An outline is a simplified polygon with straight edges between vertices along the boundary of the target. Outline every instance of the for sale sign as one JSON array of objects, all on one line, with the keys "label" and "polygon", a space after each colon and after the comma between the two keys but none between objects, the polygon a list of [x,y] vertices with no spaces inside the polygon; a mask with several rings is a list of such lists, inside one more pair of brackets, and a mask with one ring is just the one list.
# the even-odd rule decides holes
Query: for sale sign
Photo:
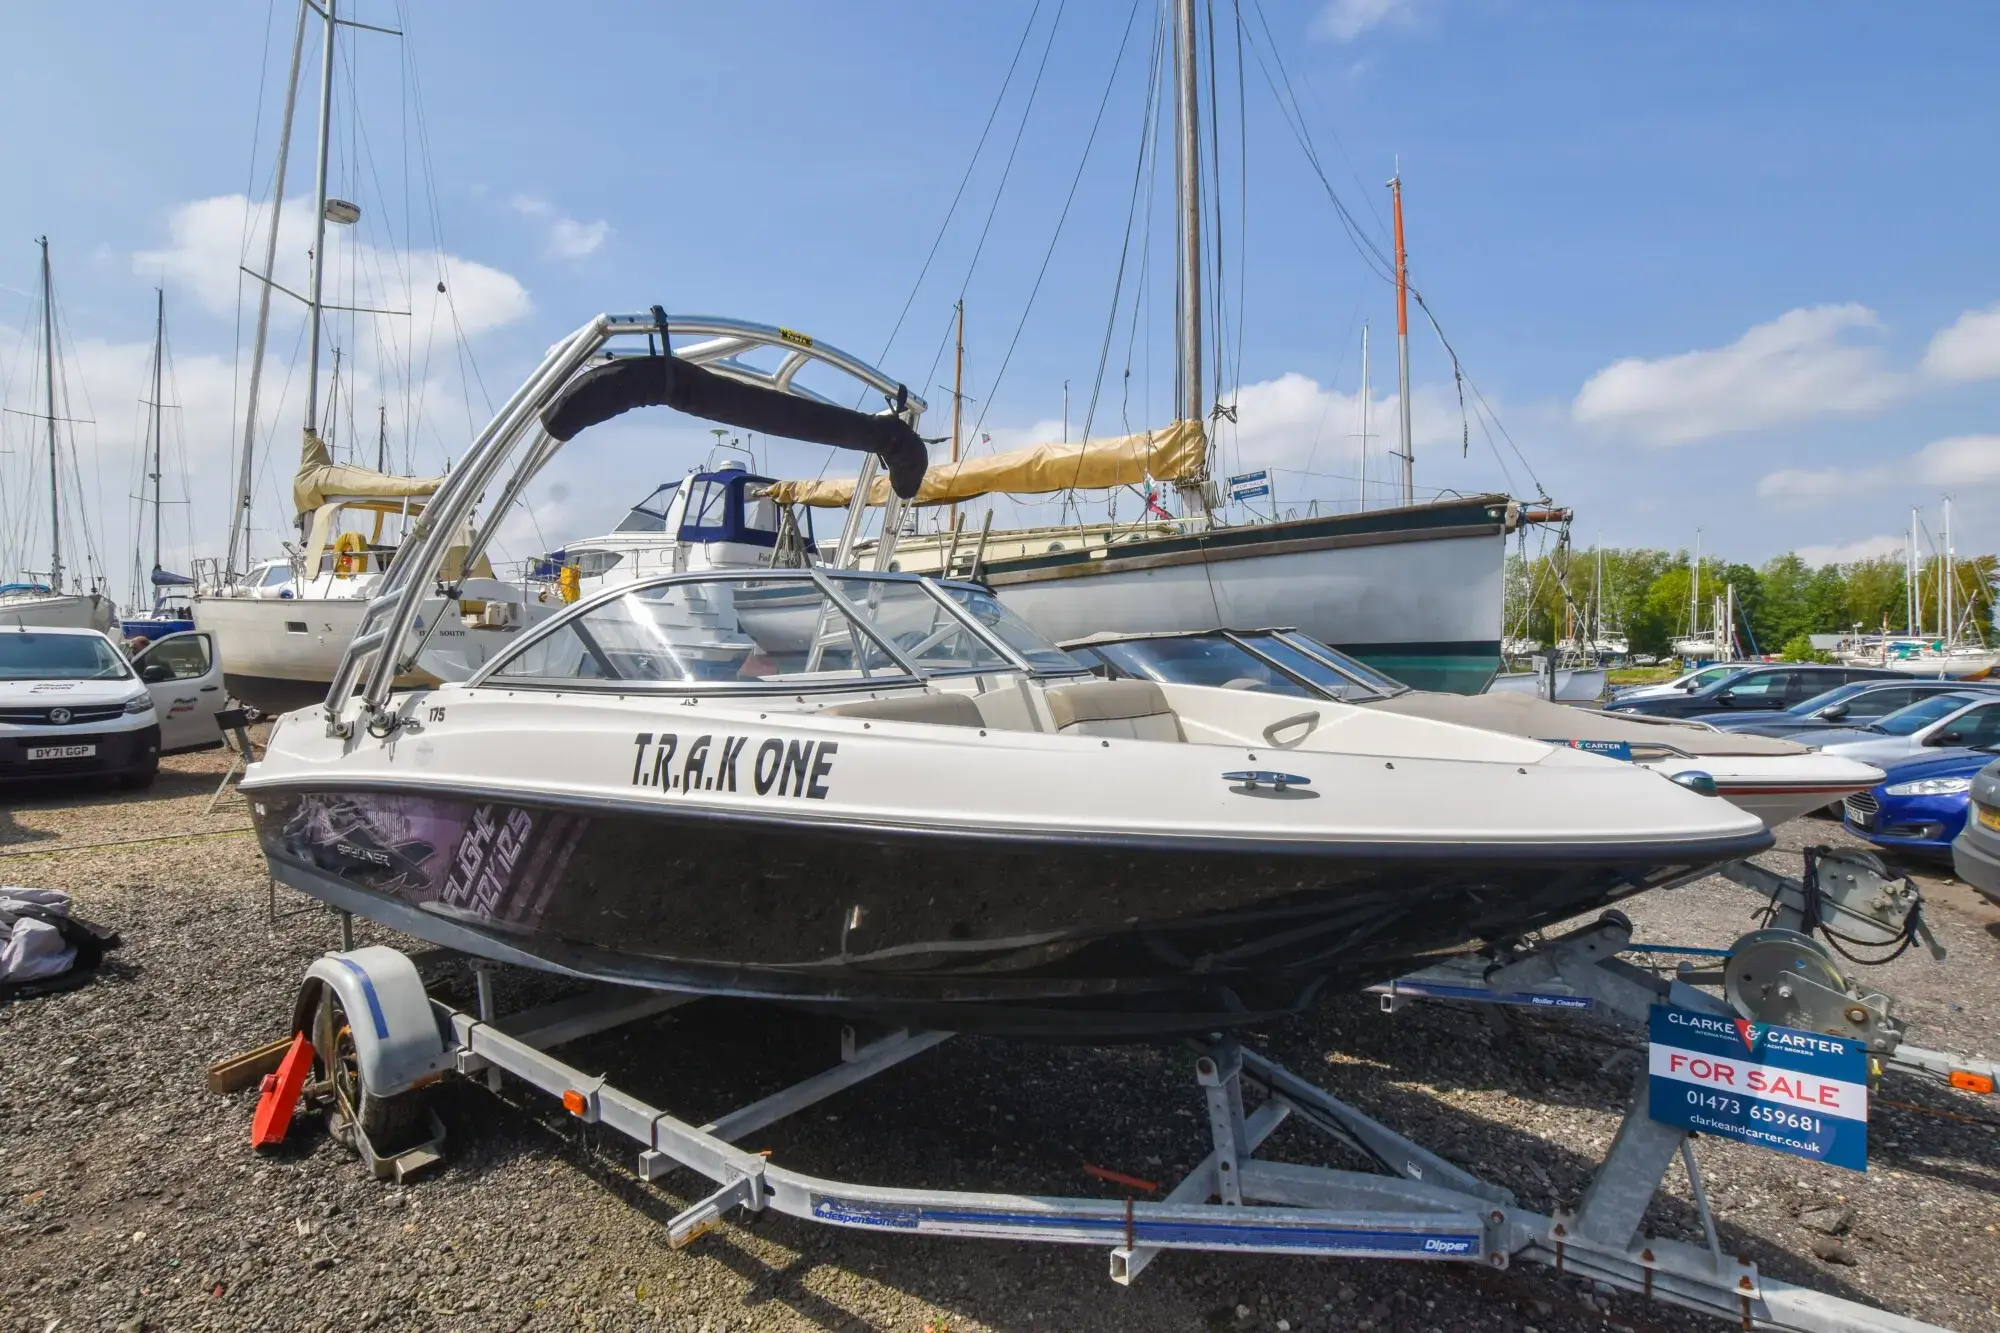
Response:
[{"label": "for sale sign", "polygon": [[1864,1045],[1853,1040],[1656,1004],[1651,1008],[1649,1031],[1649,1115],[1656,1121],[1700,1131],[1855,1170],[1866,1170],[1867,1062]]}]

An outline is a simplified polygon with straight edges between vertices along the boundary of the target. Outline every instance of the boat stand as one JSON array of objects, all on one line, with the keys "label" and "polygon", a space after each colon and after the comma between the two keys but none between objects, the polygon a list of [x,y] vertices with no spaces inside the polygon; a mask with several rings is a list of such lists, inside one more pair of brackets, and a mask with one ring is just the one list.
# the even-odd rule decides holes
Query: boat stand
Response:
[{"label": "boat stand", "polygon": [[[637,1173],[648,1182],[685,1167],[708,1179],[713,1190],[668,1222],[668,1243],[684,1247],[741,1207],[861,1230],[1105,1246],[1113,1281],[1131,1283],[1162,1251],[1174,1249],[1475,1263],[1501,1270],[1520,1259],[1756,1327],[1815,1333],[1909,1333],[1932,1326],[1764,1276],[1749,1259],[1723,1251],[1688,1135],[1647,1117],[1645,1072],[1611,1148],[1576,1210],[1547,1216],[1521,1208],[1508,1190],[1479,1179],[1229,1037],[1200,1045],[1195,1080],[1207,1110],[1210,1152],[1177,1186],[1157,1200],[1037,1196],[879,1187],[812,1176],[735,1146],[737,1140],[948,1040],[947,1033],[902,1031],[863,1046],[849,1033],[833,1068],[703,1125],[688,1123],[549,1053],[555,1046],[687,1003],[696,997],[625,990],[598,991],[504,1018],[493,1011],[491,986],[481,981],[479,1014],[467,1013],[429,999],[413,961],[395,949],[373,946],[316,959],[299,998],[297,1028],[310,1033],[320,1004],[334,1003],[353,1016],[352,1077],[380,1100],[411,1092],[451,1071],[497,1081],[502,1071],[557,1097],[577,1120],[611,1128],[638,1144]],[[1494,981],[1503,993],[1551,976],[1619,1014],[1640,1016],[1659,1000],[1726,1013],[1722,1001],[1681,981],[1663,979],[1615,957],[1630,941],[1630,925],[1613,912],[1598,923],[1517,956]],[[1269,1160],[1258,1152],[1277,1125],[1292,1117],[1372,1162],[1371,1172]],[[1685,1170],[1706,1243],[1695,1244],[1643,1234],[1642,1219],[1668,1170]],[[377,1173],[400,1177],[395,1154],[364,1150]],[[410,1149],[424,1162],[437,1144]]]}]

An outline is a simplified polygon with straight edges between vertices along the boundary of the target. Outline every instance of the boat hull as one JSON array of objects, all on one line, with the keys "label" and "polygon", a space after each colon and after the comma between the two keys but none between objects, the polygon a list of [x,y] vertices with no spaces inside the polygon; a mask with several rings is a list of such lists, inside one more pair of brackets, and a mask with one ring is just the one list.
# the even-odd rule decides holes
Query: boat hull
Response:
[{"label": "boat hull", "polygon": [[[272,715],[324,703],[349,641],[354,637],[369,603],[365,599],[204,597],[194,600],[195,626],[214,633],[228,691],[236,699]],[[406,689],[437,684],[440,679],[464,679],[516,639],[517,629],[476,629],[453,620],[432,632],[422,664],[436,670],[419,669],[397,677],[396,687]],[[441,600],[426,604],[421,621],[439,613],[447,605]]]},{"label": "boat hull", "polygon": [[1501,664],[1503,577],[1507,501],[1490,496],[1479,500],[1275,523],[1002,560],[984,566],[984,578],[1015,612],[1052,640],[1065,641],[1099,633],[1175,632],[1278,625],[1298,628],[1415,687],[1470,694],[1482,690]]},{"label": "boat hull", "polygon": [[0,600],[0,626],[38,628],[88,628],[110,633],[116,624],[115,609],[110,600],[100,594],[80,594],[10,597]]},{"label": "boat hull", "polygon": [[251,803],[272,877],[307,894],[434,943],[517,964],[639,986],[743,996],[927,1027],[1084,1042],[1155,1039],[1269,1020],[1305,1007],[1325,990],[1361,987],[1408,971],[1437,953],[1542,927],[1764,847],[1764,836],[1651,855],[1627,845],[1617,855],[1527,847],[1222,847],[1160,837],[1115,839],[937,831],[597,809],[542,799],[361,788],[258,788]]}]

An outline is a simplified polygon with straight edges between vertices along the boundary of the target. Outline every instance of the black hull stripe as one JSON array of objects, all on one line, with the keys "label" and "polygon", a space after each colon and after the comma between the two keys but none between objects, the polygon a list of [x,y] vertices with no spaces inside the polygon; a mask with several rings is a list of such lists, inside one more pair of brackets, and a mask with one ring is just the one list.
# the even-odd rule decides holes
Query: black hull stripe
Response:
[{"label": "black hull stripe", "polygon": [[1360,861],[1493,861],[1552,866],[1713,863],[1738,859],[1769,849],[1775,842],[1769,831],[1677,842],[1576,844],[1553,849],[1548,843],[1303,841],[1260,838],[995,827],[961,828],[826,816],[785,818],[767,813],[729,810],[598,793],[587,796],[478,784],[401,781],[374,777],[345,779],[320,777],[311,780],[244,781],[245,795],[378,792],[545,806],[591,813],[640,813],[677,821],[706,820],[772,830],[871,836],[886,839],[1124,849],[1152,852],[1217,852],[1230,854],[1349,859]]}]

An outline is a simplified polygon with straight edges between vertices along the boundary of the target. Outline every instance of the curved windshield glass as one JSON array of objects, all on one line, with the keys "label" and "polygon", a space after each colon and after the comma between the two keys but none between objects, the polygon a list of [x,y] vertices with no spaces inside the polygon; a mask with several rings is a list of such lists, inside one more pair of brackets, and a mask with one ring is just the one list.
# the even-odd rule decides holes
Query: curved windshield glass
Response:
[{"label": "curved windshield glass", "polygon": [[1907,736],[1977,701],[1977,696],[1966,694],[1941,694],[1929,698],[1882,717],[1869,726],[1868,730],[1898,736]]},{"label": "curved windshield glass", "polygon": [[1311,698],[1316,692],[1233,641],[1217,636],[1177,636],[1093,644],[1090,648],[1125,675],[1162,683],[1245,689]]},{"label": "curved windshield glass", "polygon": [[[1296,629],[1242,636],[1258,650],[1269,652],[1288,668],[1298,671],[1343,698],[1371,695],[1390,696],[1408,692],[1410,686]],[[1291,657],[1282,653],[1283,647],[1294,651]]]},{"label": "curved windshield glass", "polygon": [[602,682],[608,684],[794,686],[1018,669],[1000,645],[1011,648],[1040,672],[1082,672],[1086,668],[1048,644],[980,590],[946,589],[912,576],[803,572],[785,575],[731,574],[671,579],[635,586],[566,614],[493,667],[482,680],[545,683]]},{"label": "curved windshield glass", "polygon": [[1004,606],[995,595],[985,589],[957,584],[937,584],[939,588],[959,604],[991,634],[1037,670],[1058,673],[1084,672],[1087,668],[1041,635]]},{"label": "curved windshield glass", "polygon": [[680,482],[673,482],[662,485],[650,496],[632,509],[616,528],[616,532],[663,532],[665,528],[667,511]]},{"label": "curved windshield glass", "polygon": [[113,680],[129,678],[132,674],[124,659],[106,639],[94,634],[51,634],[23,631],[0,633],[0,680],[17,681],[50,680]]}]

